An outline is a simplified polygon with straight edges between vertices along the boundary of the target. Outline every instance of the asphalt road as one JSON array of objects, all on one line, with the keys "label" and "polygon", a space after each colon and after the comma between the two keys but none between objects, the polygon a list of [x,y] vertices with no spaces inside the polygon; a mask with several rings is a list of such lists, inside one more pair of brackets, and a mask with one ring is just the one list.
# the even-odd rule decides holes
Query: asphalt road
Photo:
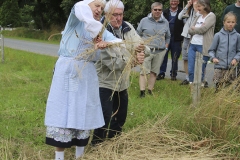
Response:
[{"label": "asphalt road", "polygon": [[59,47],[59,45],[51,44],[36,42],[26,41],[22,40],[18,40],[14,39],[4,38],[4,46],[15,49],[27,51],[35,53],[48,55],[53,56],[58,56],[57,54]]},{"label": "asphalt road", "polygon": [[[35,53],[48,55],[53,56],[58,56],[57,54],[59,47],[59,45],[50,44],[37,42],[33,42],[20,40],[5,38],[4,39],[4,45],[7,47],[22,50],[29,51]],[[213,82],[212,80],[214,71],[213,68],[213,64],[209,64],[207,65],[206,74],[207,80],[209,84],[209,86],[213,86]],[[185,79],[185,74],[186,73],[180,72],[184,70],[183,67],[183,62],[180,58],[179,60],[178,69],[179,71],[176,79],[182,81]],[[170,58],[168,61],[166,76],[165,79],[170,79],[171,60]],[[139,71],[138,67],[134,69],[137,71]],[[177,81],[176,83],[180,83],[181,82]]]}]

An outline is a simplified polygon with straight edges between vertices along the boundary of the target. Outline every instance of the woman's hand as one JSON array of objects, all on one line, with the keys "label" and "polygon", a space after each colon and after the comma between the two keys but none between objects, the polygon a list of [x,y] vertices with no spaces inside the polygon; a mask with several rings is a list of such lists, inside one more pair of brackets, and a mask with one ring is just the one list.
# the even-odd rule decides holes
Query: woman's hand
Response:
[{"label": "woman's hand", "polygon": [[98,35],[97,37],[93,39],[94,44],[97,43],[101,42],[102,41],[102,37]]},{"label": "woman's hand", "polygon": [[189,0],[186,6],[188,9],[192,4],[192,0]]},{"label": "woman's hand", "polygon": [[102,41],[100,42],[95,44],[95,49],[105,49],[107,47],[109,47],[107,46],[111,43],[103,41]]}]

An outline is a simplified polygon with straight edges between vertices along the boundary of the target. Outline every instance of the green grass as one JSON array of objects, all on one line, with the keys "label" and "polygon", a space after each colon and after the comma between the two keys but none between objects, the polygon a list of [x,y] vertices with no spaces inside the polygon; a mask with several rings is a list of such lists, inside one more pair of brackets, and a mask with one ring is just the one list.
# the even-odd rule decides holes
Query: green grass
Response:
[{"label": "green grass", "polygon": [[0,125],[1,127],[0,136],[6,139],[11,138],[16,142],[23,140],[27,142],[32,142],[36,145],[43,144],[43,120],[45,109],[45,104],[48,93],[49,87],[51,81],[52,71],[56,58],[42,55],[39,55],[31,53],[27,53],[23,51],[18,51],[7,48],[5,48],[5,62],[0,64],[0,95],[1,99],[0,104]]},{"label": "green grass", "polygon": [[[5,59],[4,63],[0,63],[0,155],[1,159],[29,159],[36,154],[41,155],[37,158],[42,157],[49,158],[54,156],[54,148],[49,146],[45,145],[45,130],[44,121],[45,107],[51,81],[53,68],[57,59],[56,57],[46,56],[8,48],[5,48]],[[234,92],[230,90],[226,90],[218,94],[214,94],[214,89],[210,88],[202,90],[202,100],[199,107],[194,109],[190,107],[191,103],[191,96],[189,86],[180,86],[178,81],[172,81],[166,79],[156,82],[153,92],[153,96],[147,95],[144,99],[139,98],[138,73],[133,73],[130,78],[131,86],[129,89],[129,107],[127,120],[124,128],[124,132],[128,132],[140,125],[151,122],[162,120],[167,127],[181,130],[188,133],[197,135],[199,140],[205,137],[210,138],[216,138],[236,146],[230,147],[226,152],[239,153],[239,126],[240,112],[239,108],[240,104],[238,92]]]},{"label": "green grass", "polygon": [[126,123],[125,129],[131,128],[142,123],[146,122],[146,120],[150,119],[154,119],[154,117],[163,117],[167,115],[172,112],[177,112],[185,107],[188,107],[191,101],[189,90],[188,86],[181,86],[180,87],[179,82],[170,81],[169,79],[165,79],[160,81],[156,81],[156,83],[153,92],[153,96],[148,95],[144,98],[143,99],[139,98],[140,92],[138,82],[139,73],[135,73],[132,75],[131,82],[131,86],[129,90],[129,106],[128,119]]},{"label": "green grass", "polygon": [[59,44],[61,37],[61,30],[58,28],[54,28],[50,30],[45,31],[41,30],[33,30],[26,28],[16,28],[16,29],[11,31],[7,30],[0,31],[0,32],[3,36],[7,38],[11,38],[23,40],[30,41],[40,42],[44,43]]}]

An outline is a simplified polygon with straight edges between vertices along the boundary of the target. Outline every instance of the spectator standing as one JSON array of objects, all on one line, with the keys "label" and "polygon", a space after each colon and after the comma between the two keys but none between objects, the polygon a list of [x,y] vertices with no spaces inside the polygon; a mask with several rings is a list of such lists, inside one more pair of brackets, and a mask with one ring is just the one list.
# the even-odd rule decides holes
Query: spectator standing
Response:
[{"label": "spectator standing", "polygon": [[240,32],[240,23],[239,25],[240,21],[240,0],[237,0],[236,3],[230,5],[226,7],[223,13],[222,19],[224,18],[225,14],[226,14],[231,11],[237,16],[237,24],[235,25],[235,29],[239,34]]},{"label": "spectator standing", "polygon": [[[99,89],[97,73],[93,62],[97,57],[97,52],[85,53],[95,47],[97,49],[105,49],[109,43],[105,41],[119,42],[123,41],[115,37],[109,32],[105,30],[102,35],[100,35],[103,26],[99,21],[101,15],[106,2],[103,0],[85,0],[76,3],[72,9],[64,29],[58,53],[59,57],[55,65],[55,69],[49,94],[47,101],[45,118],[46,132],[46,144],[56,147],[55,156],[55,160],[64,160],[64,152],[65,148],[71,148],[72,146],[76,146],[76,159],[82,156],[84,152],[84,148],[88,143],[90,132],[90,130],[103,126],[104,122],[99,95]],[[99,36],[102,36],[102,41],[99,40]]]},{"label": "spectator standing", "polygon": [[141,20],[137,28],[138,33],[146,42],[150,41],[148,46],[150,47],[151,51],[151,53],[149,57],[145,58],[143,66],[141,69],[139,80],[140,90],[140,97],[144,97],[145,95],[146,75],[151,74],[149,75],[148,86],[148,91],[151,95],[154,86],[159,69],[161,65],[170,41],[170,36],[171,36],[167,19],[165,19],[162,13],[163,6],[162,4],[158,2],[154,2],[151,6],[151,13],[146,17]]},{"label": "spectator standing", "polygon": [[200,52],[203,56],[202,72],[202,76],[201,80],[202,82],[202,86],[205,86],[205,80],[204,82],[205,74],[205,70],[207,65],[207,61],[209,60],[208,48],[209,50],[211,43],[213,39],[216,20],[216,16],[212,11],[211,13],[210,1],[208,0],[198,0],[197,5],[197,9],[198,7],[199,14],[195,19],[192,26],[189,29],[189,33],[192,37],[188,51],[188,65],[189,79],[189,83],[191,87],[194,79],[194,75],[195,61],[196,52]]},{"label": "spectator standing", "polygon": [[176,80],[177,73],[178,69],[178,60],[181,53],[181,47],[183,39],[183,35],[182,37],[181,34],[183,30],[184,24],[183,20],[179,20],[178,17],[179,14],[182,10],[182,8],[178,7],[179,3],[179,0],[170,0],[170,8],[166,9],[163,13],[164,17],[168,20],[171,34],[171,38],[169,46],[166,54],[165,55],[163,62],[161,65],[160,69],[160,73],[158,75],[157,80],[164,79],[168,61],[168,55],[169,51],[171,51],[171,55],[172,63],[170,72],[171,80]]},{"label": "spectator standing", "polygon": [[178,18],[180,20],[185,19],[186,21],[184,25],[183,31],[181,35],[184,37],[182,47],[182,58],[183,62],[184,70],[186,74],[186,79],[181,82],[180,85],[185,85],[189,84],[188,67],[188,48],[190,43],[190,39],[191,37],[188,33],[188,31],[190,27],[191,26],[195,16],[197,12],[197,0],[189,0],[187,4],[183,10],[179,13]]},{"label": "spectator standing", "polygon": [[136,48],[138,58],[138,62],[142,63],[144,59],[144,52],[145,46],[141,44],[142,40],[136,32],[134,28],[129,22],[123,21],[124,9],[124,5],[122,1],[116,0],[109,0],[104,9],[105,13],[105,17],[102,19],[102,23],[107,22],[106,29],[112,33],[117,37],[126,41],[126,50],[120,50],[119,52],[115,52],[110,49],[106,50],[101,53],[101,58],[96,64],[97,71],[98,73],[100,98],[104,117],[105,125],[102,127],[94,130],[93,138],[91,143],[94,145],[103,141],[107,138],[111,138],[121,133],[122,132],[122,128],[125,123],[127,115],[128,103],[128,94],[127,90],[129,86],[129,78],[131,70],[131,66],[135,63],[135,59],[130,52]]},{"label": "spectator standing", "polygon": [[211,57],[211,61],[215,64],[214,67],[214,74],[213,79],[214,83],[216,86],[216,92],[220,86],[224,83],[231,83],[236,77],[236,73],[233,69],[234,66],[236,66],[240,59],[240,36],[234,28],[237,23],[237,18],[235,14],[231,12],[228,12],[224,17],[223,22],[223,26],[224,26],[219,32],[214,35],[214,38],[211,46],[208,52]]}]

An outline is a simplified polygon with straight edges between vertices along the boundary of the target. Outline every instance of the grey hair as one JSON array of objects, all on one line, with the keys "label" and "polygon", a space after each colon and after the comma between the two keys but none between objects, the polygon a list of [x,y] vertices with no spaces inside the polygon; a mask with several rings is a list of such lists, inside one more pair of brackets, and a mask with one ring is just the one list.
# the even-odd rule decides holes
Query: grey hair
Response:
[{"label": "grey hair", "polygon": [[154,2],[151,6],[151,10],[152,9],[157,6],[159,6],[163,7],[162,3],[158,2]]},{"label": "grey hair", "polygon": [[122,1],[118,0],[109,0],[106,4],[105,9],[104,7],[104,12],[109,12],[110,11],[112,7],[117,8],[123,9],[124,11],[124,5]]}]

